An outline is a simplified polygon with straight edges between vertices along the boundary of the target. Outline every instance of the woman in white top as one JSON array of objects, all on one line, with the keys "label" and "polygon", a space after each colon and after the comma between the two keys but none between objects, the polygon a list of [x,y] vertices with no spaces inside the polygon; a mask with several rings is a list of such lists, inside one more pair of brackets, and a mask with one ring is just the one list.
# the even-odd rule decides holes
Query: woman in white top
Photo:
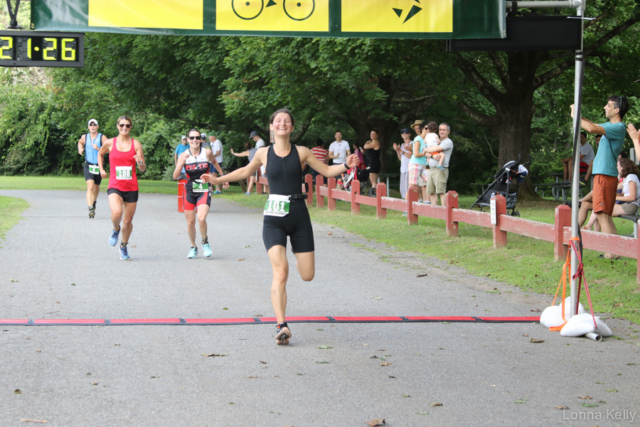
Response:
[{"label": "woman in white top", "polygon": [[[620,178],[623,179],[618,188],[620,192],[616,198],[616,204],[613,211],[612,216],[617,217],[623,215],[636,215],[640,202],[640,181],[638,177],[638,169],[634,162],[627,158],[618,159],[617,166]],[[588,229],[595,225],[595,230],[599,231],[600,229],[596,215],[592,214],[588,224],[584,227]]]}]

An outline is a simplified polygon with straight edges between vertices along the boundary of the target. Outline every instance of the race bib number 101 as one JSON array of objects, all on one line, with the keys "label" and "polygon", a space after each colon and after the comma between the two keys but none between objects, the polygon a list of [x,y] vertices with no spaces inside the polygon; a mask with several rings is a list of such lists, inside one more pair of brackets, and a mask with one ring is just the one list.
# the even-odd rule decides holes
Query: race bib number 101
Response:
[{"label": "race bib number 101", "polygon": [[270,195],[265,205],[264,214],[266,216],[284,217],[284,216],[288,215],[290,206],[290,196]]}]

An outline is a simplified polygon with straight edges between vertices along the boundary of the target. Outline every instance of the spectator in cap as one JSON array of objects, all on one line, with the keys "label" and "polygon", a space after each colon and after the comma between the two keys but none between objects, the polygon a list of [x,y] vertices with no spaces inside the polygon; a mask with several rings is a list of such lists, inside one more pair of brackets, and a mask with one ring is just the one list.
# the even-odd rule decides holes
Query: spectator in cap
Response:
[{"label": "spectator in cap", "polygon": [[[189,149],[188,141],[187,140],[187,136],[182,136],[182,138],[181,142],[176,148],[174,154],[174,164],[177,164],[177,160],[180,155],[181,154]],[[186,172],[184,168],[177,180],[181,180],[186,179]]]}]

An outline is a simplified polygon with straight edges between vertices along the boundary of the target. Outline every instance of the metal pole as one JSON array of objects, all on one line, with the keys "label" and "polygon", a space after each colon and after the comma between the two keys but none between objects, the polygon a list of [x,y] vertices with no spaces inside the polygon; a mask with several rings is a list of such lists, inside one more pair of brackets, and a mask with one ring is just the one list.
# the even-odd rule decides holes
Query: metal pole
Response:
[{"label": "metal pole", "polygon": [[[572,221],[571,234],[572,238],[578,238],[579,234],[579,204],[580,166],[580,134],[582,87],[582,80],[584,63],[583,50],[584,20],[581,20],[582,24],[581,35],[581,46],[580,50],[576,51],[575,70],[574,111],[574,117],[573,121],[574,129],[573,141],[574,153],[573,175],[572,186]],[[578,254],[571,248],[570,315],[570,317],[577,314],[577,280],[573,278],[577,271],[578,263]],[[577,8],[577,17],[584,17],[584,3]]]}]

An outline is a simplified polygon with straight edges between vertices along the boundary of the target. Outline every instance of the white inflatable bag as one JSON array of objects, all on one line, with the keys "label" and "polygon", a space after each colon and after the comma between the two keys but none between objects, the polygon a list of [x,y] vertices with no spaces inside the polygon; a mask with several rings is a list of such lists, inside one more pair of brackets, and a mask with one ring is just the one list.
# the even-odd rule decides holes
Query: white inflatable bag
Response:
[{"label": "white inflatable bag", "polygon": [[[547,307],[541,314],[540,319],[540,323],[547,328],[556,327],[561,325],[565,322],[562,318],[562,307],[561,302],[559,305]],[[570,309],[570,297],[565,298],[565,318],[569,319],[571,310]],[[578,305],[578,313],[580,314],[584,313],[584,308],[580,302]]]},{"label": "white inflatable bag", "polygon": [[[595,332],[594,329],[593,316],[589,313],[583,313],[574,316],[570,319],[560,332],[562,336],[571,337],[575,337],[582,336],[588,333]],[[598,333],[603,337],[608,337],[613,335],[611,329],[601,321],[599,317],[595,317],[598,330]]]}]

